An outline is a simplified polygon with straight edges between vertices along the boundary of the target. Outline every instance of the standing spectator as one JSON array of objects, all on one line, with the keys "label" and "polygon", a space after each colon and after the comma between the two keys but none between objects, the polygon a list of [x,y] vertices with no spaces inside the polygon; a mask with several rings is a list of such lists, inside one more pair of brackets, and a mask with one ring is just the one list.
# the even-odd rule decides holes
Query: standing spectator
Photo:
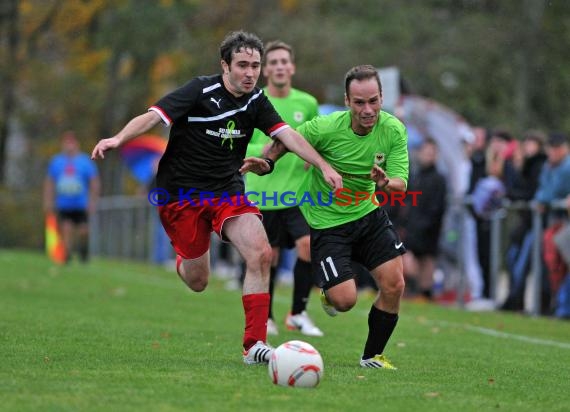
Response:
[{"label": "standing spectator", "polygon": [[44,209],[47,214],[56,212],[65,249],[67,262],[71,260],[72,254],[77,250],[80,261],[84,263],[88,261],[89,215],[95,210],[100,190],[100,181],[97,168],[95,164],[86,153],[81,152],[79,141],[73,131],[67,131],[61,137],[61,152],[53,157],[49,164],[47,175],[44,181]]},{"label": "standing spectator", "polygon": [[103,158],[106,151],[120,146],[129,140],[150,130],[161,122],[171,127],[167,148],[158,166],[157,185],[162,191],[162,197],[158,203],[161,220],[177,254],[177,272],[186,285],[194,291],[201,292],[207,287],[210,274],[210,235],[214,230],[222,240],[232,242],[245,260],[246,270],[242,293],[242,300],[245,316],[245,327],[242,344],[244,364],[268,363],[273,350],[266,342],[269,296],[268,290],[271,249],[257,209],[246,199],[243,175],[250,171],[260,175],[269,173],[273,170],[275,158],[244,158],[254,128],[258,128],[316,167],[321,178],[334,190],[342,188],[342,178],[302,137],[284,122],[256,84],[259,77],[264,49],[261,40],[254,34],[239,31],[228,34],[221,44],[220,50],[222,74],[196,77],[180,88],[163,97],[145,113],[134,118],[115,136],[100,141],[93,150],[92,159]]},{"label": "standing spectator", "polygon": [[[462,214],[462,219],[460,231],[462,234],[460,245],[464,263],[462,269],[466,275],[471,299],[475,302],[484,302],[483,297],[483,290],[484,284],[482,270],[479,260],[477,233],[477,223],[474,213],[467,212]],[[464,140],[464,147],[466,155],[469,161],[464,163],[465,175],[466,179],[461,181],[463,184],[457,194],[461,200],[467,195],[471,193],[477,181],[485,176],[485,151],[487,143],[487,129],[480,127],[475,127],[473,130],[473,140],[468,139]]]},{"label": "standing spectator", "polygon": [[507,130],[494,130],[491,134],[482,159],[480,150],[476,152],[477,163],[473,164],[470,194],[472,194],[477,233],[477,248],[483,283],[482,296],[474,296],[474,298],[482,298],[486,300],[490,298],[490,270],[490,214],[497,205],[496,201],[500,196],[494,192],[503,188],[505,180],[510,180],[512,175],[513,137]]},{"label": "standing spectator", "polygon": [[[524,300],[526,277],[530,269],[532,246],[534,242],[534,235],[532,231],[532,214],[530,210],[524,209],[517,212],[517,224],[510,233],[506,257],[506,263],[509,274],[509,290],[507,298],[500,308],[504,310],[522,311],[524,307]],[[546,158],[544,147],[546,140],[546,135],[538,130],[530,130],[525,135],[521,145],[514,158],[514,177],[512,184],[508,184],[506,188],[506,197],[513,202],[520,201],[528,202],[532,200],[538,187],[539,177]]]},{"label": "standing spectator", "polygon": [[547,214],[547,226],[544,232],[543,245],[543,254],[548,273],[551,303],[548,313],[557,305],[554,299],[567,272],[567,268],[564,260],[556,248],[554,241],[554,236],[562,227],[567,218],[567,212],[563,209],[557,209],[553,207],[554,203],[567,199],[570,194],[570,150],[567,136],[562,133],[554,133],[549,136],[546,147],[547,161],[544,165],[540,175],[538,188],[534,197],[539,202],[541,210]]},{"label": "standing spectator", "polygon": [[416,204],[410,204],[410,195],[406,200],[406,208],[405,241],[408,252],[404,257],[404,272],[410,277],[416,280],[420,294],[428,300],[432,299],[433,276],[435,269],[443,217],[446,207],[446,182],[444,176],[436,170],[436,166],[438,154],[438,149],[435,140],[427,137],[418,149],[418,170],[412,172],[408,189],[421,193],[416,199]]},{"label": "standing spectator", "polygon": [[[286,328],[299,331],[303,334],[310,336],[323,336],[322,332],[314,323],[306,311],[307,304],[311,290],[314,284],[311,271],[310,254],[310,230],[299,208],[284,199],[282,195],[288,192],[297,193],[306,174],[305,162],[293,153],[288,153],[277,163],[271,176],[261,177],[252,174],[247,176],[246,185],[248,191],[266,195],[267,200],[260,202],[258,206],[263,216],[263,223],[272,247],[272,257],[269,289],[271,297],[267,327],[268,335],[278,335],[278,329],[274,320],[273,299],[281,248],[296,248],[297,258],[293,270],[293,292],[291,309],[285,320]],[[281,41],[274,41],[267,44],[265,55],[262,61],[262,71],[267,83],[264,92],[282,118],[292,127],[296,127],[318,115],[318,104],[316,98],[307,93],[292,87],[292,79],[295,73],[294,51],[291,46]],[[261,156],[265,146],[271,143],[270,139],[259,131],[255,132],[247,151],[247,156]]]}]

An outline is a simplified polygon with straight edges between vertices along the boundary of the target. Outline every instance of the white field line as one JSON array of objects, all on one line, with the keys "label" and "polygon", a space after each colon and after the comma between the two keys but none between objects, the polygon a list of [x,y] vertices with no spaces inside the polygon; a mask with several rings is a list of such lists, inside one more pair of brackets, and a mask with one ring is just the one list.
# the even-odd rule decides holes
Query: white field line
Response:
[{"label": "white field line", "polygon": [[[437,321],[425,319],[419,322],[422,324],[444,327],[453,327],[462,328],[469,331],[480,333],[485,335],[499,338],[515,340],[538,345],[552,346],[564,349],[570,349],[570,343],[555,341],[553,340],[543,339],[503,332],[488,328],[459,323],[444,321]],[[404,315],[400,315],[401,318],[413,319],[411,317]],[[368,311],[361,311],[362,315],[368,316]]]},{"label": "white field line", "polygon": [[[466,324],[443,321],[438,321],[426,320],[421,323],[444,327],[455,327],[493,337],[514,340],[537,345],[550,346],[557,347],[563,349],[570,349],[570,343],[556,341],[552,340],[536,338],[523,335],[519,335],[500,331],[493,329]],[[275,295],[273,299],[281,304],[286,303],[290,304],[291,298]],[[364,310],[358,311],[364,316],[368,317],[368,311]],[[311,296],[312,299],[318,299],[318,296]],[[410,318],[405,315],[403,317]]]},{"label": "white field line", "polygon": [[493,329],[465,324],[443,321],[433,321],[427,320],[426,322],[434,325],[446,327],[456,327],[494,337],[514,340],[539,345],[552,346],[564,349],[570,349],[570,343],[556,341],[531,337],[527,336],[498,331]]}]

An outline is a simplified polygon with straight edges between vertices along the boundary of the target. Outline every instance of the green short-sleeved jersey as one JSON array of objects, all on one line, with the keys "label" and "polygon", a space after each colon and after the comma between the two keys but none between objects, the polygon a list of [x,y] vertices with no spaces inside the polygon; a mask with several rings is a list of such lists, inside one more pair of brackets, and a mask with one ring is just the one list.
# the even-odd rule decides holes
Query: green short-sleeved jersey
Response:
[{"label": "green short-sleeved jersey", "polygon": [[[276,210],[291,207],[293,202],[285,200],[285,205],[282,201],[282,194],[286,192],[297,192],[306,173],[303,160],[294,153],[287,153],[276,163],[274,171],[269,175],[261,176],[251,173],[246,174],[246,191],[259,193],[250,197],[251,202],[259,202],[257,206],[261,210]],[[294,128],[318,115],[318,102],[313,96],[305,92],[292,88],[289,95],[284,98],[273,97],[268,94],[266,89],[264,89],[266,95],[284,121]],[[264,145],[271,143],[271,139],[262,132],[256,129],[248,146],[246,156],[261,156]],[[266,200],[263,200],[262,194],[265,194]]]},{"label": "green short-sleeved jersey", "polygon": [[298,127],[298,130],[320,154],[343,178],[343,188],[335,194],[323,178],[321,171],[312,167],[304,180],[297,197],[297,201],[309,225],[314,228],[321,229],[333,227],[359,219],[378,207],[379,202],[371,200],[376,190],[376,184],[370,177],[370,171],[375,163],[384,169],[389,177],[399,177],[407,183],[408,179],[409,163],[407,144],[407,132],[404,125],[391,114],[381,111],[376,125],[367,136],[359,136],[351,130],[351,116],[349,110],[321,116]]}]

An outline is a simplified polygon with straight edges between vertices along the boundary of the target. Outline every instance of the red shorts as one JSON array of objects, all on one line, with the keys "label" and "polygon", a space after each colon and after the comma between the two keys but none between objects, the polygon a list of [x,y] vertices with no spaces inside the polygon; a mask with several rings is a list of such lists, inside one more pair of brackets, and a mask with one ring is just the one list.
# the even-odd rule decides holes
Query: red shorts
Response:
[{"label": "red shorts", "polygon": [[220,202],[218,198],[208,199],[195,205],[187,201],[179,202],[174,202],[158,207],[160,219],[165,230],[168,235],[177,254],[186,259],[198,258],[208,251],[210,244],[210,236],[212,231],[216,232],[222,240],[226,240],[222,235],[223,224],[227,219],[245,214],[252,213],[257,215],[261,218],[261,214],[258,208],[248,203],[245,197],[241,196],[224,197]]}]

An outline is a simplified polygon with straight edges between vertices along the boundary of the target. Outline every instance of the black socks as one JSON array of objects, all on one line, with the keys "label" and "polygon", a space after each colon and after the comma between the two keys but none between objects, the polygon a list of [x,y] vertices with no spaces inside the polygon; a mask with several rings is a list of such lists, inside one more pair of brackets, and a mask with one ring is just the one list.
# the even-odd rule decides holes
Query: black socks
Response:
[{"label": "black socks", "polygon": [[393,332],[398,320],[398,314],[389,313],[378,309],[373,305],[369,313],[368,320],[369,331],[363,354],[362,359],[367,359],[383,353],[386,345]]},{"label": "black socks", "polygon": [[270,271],[269,291],[270,297],[269,310],[269,314],[268,319],[273,319],[273,313],[272,308],[274,291],[276,280],[277,271],[277,267],[270,266]]},{"label": "black socks", "polygon": [[294,276],[293,299],[291,314],[295,315],[303,312],[306,308],[310,293],[313,286],[312,267],[311,263],[298,259],[297,258],[293,271]]}]

